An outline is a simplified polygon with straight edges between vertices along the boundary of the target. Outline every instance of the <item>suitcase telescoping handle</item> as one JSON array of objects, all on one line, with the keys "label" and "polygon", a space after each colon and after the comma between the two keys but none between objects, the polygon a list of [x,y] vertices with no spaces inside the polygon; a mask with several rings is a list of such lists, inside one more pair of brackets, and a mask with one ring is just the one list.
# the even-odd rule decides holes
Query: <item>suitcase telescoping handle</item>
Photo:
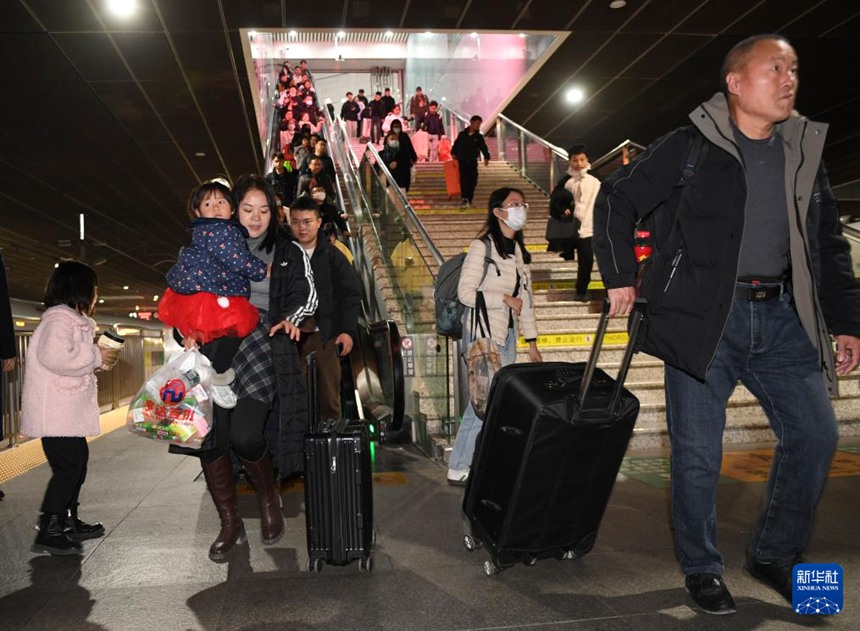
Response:
[{"label": "suitcase telescoping handle", "polygon": [[308,432],[312,432],[317,424],[317,393],[316,389],[317,369],[316,350],[306,355],[307,371],[308,410]]},{"label": "suitcase telescoping handle", "polygon": [[[634,352],[636,341],[641,324],[645,316],[647,301],[642,298],[637,298],[634,303],[629,329],[628,341],[611,396],[607,412],[610,418],[615,414]],[[584,372],[580,388],[579,401],[582,409],[592,382],[593,377],[608,324],[610,303],[608,298],[604,298],[599,324],[587,363]]]}]

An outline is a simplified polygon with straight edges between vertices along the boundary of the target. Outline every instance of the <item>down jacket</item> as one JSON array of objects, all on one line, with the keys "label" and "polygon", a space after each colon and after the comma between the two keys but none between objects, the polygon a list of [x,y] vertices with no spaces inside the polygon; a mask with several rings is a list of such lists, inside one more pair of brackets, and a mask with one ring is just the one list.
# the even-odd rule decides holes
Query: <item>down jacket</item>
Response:
[{"label": "down jacket", "polygon": [[94,373],[102,364],[102,356],[98,346],[94,343],[95,323],[88,317],[65,305],[57,305],[46,310],[30,341],[26,358],[22,400],[21,432],[30,437],[81,437],[98,435],[100,431],[97,397],[97,382]]},{"label": "down jacket", "polygon": [[[636,222],[652,214],[654,253],[641,287],[641,295],[648,300],[648,317],[637,347],[698,378],[704,379],[718,347],[733,299],[744,224],[747,182],[740,152],[735,143],[725,97],[719,93],[689,114],[694,126],[673,131],[650,145],[647,150],[604,182],[595,206],[593,247],[607,289],[634,286],[637,267],[632,243]],[[853,277],[849,245],[843,237],[836,204],[821,162],[827,126],[796,115],[775,126],[785,148],[785,190],[789,217],[791,274],[790,281],[796,308],[802,326],[817,349],[829,392],[837,394],[830,333],[860,336],[860,289]],[[677,187],[693,133],[702,133],[708,143],[705,160],[697,167],[686,196]],[[685,201],[678,209],[677,229],[673,229],[678,197]]]},{"label": "down jacket", "polygon": [[[523,303],[520,316],[514,315],[514,325],[527,340],[538,338],[530,271],[528,266],[524,263],[519,245],[515,247],[514,257],[503,258],[492,243],[490,249],[492,262],[488,265],[486,275],[482,283],[481,278],[484,272],[484,261],[486,254],[486,242],[480,238],[471,242],[462,266],[458,288],[458,300],[472,310],[476,306],[477,291],[481,291],[484,295],[488,313],[492,338],[499,345],[504,345],[507,334],[511,310],[503,301],[504,294],[513,295],[516,286],[517,270],[520,275],[520,283],[517,297],[522,299]],[[471,326],[467,314],[464,327]]]}]

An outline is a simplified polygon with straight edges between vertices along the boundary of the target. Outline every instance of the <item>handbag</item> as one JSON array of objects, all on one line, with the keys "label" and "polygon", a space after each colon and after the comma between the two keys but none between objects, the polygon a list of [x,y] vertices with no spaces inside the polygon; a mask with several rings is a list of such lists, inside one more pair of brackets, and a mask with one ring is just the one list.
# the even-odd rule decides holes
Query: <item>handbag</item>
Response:
[{"label": "handbag", "polygon": [[476,298],[476,305],[471,314],[471,331],[473,340],[465,354],[467,370],[470,401],[477,417],[483,420],[486,414],[489,391],[494,376],[501,368],[501,362],[498,349],[490,334],[490,327],[486,304],[483,293],[479,291]]}]

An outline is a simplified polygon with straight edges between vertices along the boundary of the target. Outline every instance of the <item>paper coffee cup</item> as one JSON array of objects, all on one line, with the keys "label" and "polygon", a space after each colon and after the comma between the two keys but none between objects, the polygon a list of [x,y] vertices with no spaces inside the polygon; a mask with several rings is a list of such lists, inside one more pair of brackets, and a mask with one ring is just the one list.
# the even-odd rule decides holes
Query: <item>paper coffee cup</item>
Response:
[{"label": "paper coffee cup", "polygon": [[[109,331],[105,331],[98,338],[97,343],[100,348],[111,350],[118,356],[124,344],[124,338],[116,334]],[[101,370],[110,370],[114,364],[109,365],[102,365]]]},{"label": "paper coffee cup", "polygon": [[105,331],[99,336],[97,344],[102,348],[120,350],[121,350],[124,344],[124,338],[110,331]]}]

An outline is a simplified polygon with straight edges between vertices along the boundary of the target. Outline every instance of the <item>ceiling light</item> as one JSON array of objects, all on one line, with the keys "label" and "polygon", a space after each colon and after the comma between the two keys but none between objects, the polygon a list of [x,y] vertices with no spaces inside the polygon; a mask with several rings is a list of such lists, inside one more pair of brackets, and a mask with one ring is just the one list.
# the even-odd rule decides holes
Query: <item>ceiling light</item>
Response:
[{"label": "ceiling light", "polygon": [[140,306],[138,305],[135,306],[135,311],[139,311],[140,310]]},{"label": "ceiling light", "polygon": [[385,31],[384,35],[386,38],[390,38],[394,35],[393,31],[389,30]]},{"label": "ceiling light", "polygon": [[290,30],[288,33],[289,37],[293,38],[297,37],[298,33],[294,30]]},{"label": "ceiling light", "polygon": [[337,32],[336,37],[340,38],[344,38],[346,34],[343,30]]},{"label": "ceiling light", "polygon": [[249,37],[253,38],[253,37],[257,35],[257,32],[252,30],[253,31],[249,31]]},{"label": "ceiling light", "polygon": [[477,32],[473,32],[469,35],[473,38],[477,38],[478,37],[478,33]]},{"label": "ceiling light", "polygon": [[519,37],[522,38],[526,38],[526,34],[524,33],[519,33]]},{"label": "ceiling light", "polygon": [[612,0],[609,5],[610,8],[615,9],[619,9],[625,7],[627,3],[626,0]]},{"label": "ceiling light", "polygon": [[197,157],[205,157],[206,155],[206,153],[201,151],[199,151],[194,154]]},{"label": "ceiling light", "polygon": [[578,104],[584,100],[584,94],[582,90],[578,88],[571,88],[566,92],[565,97],[567,101],[573,104]]},{"label": "ceiling light", "polygon": [[99,299],[98,302],[100,304],[104,304],[105,300],[103,299]]},{"label": "ceiling light", "polygon": [[137,0],[107,0],[107,8],[114,14],[119,17],[129,17],[137,10]]},{"label": "ceiling light", "polygon": [[428,37],[432,35],[433,33],[430,31],[426,31],[422,34],[426,37]]},{"label": "ceiling light", "polygon": [[129,288],[129,286],[128,285],[124,285],[123,288],[123,290],[128,290]]},{"label": "ceiling light", "polygon": [[159,295],[154,295],[153,297],[153,301],[158,301],[159,297]]}]

